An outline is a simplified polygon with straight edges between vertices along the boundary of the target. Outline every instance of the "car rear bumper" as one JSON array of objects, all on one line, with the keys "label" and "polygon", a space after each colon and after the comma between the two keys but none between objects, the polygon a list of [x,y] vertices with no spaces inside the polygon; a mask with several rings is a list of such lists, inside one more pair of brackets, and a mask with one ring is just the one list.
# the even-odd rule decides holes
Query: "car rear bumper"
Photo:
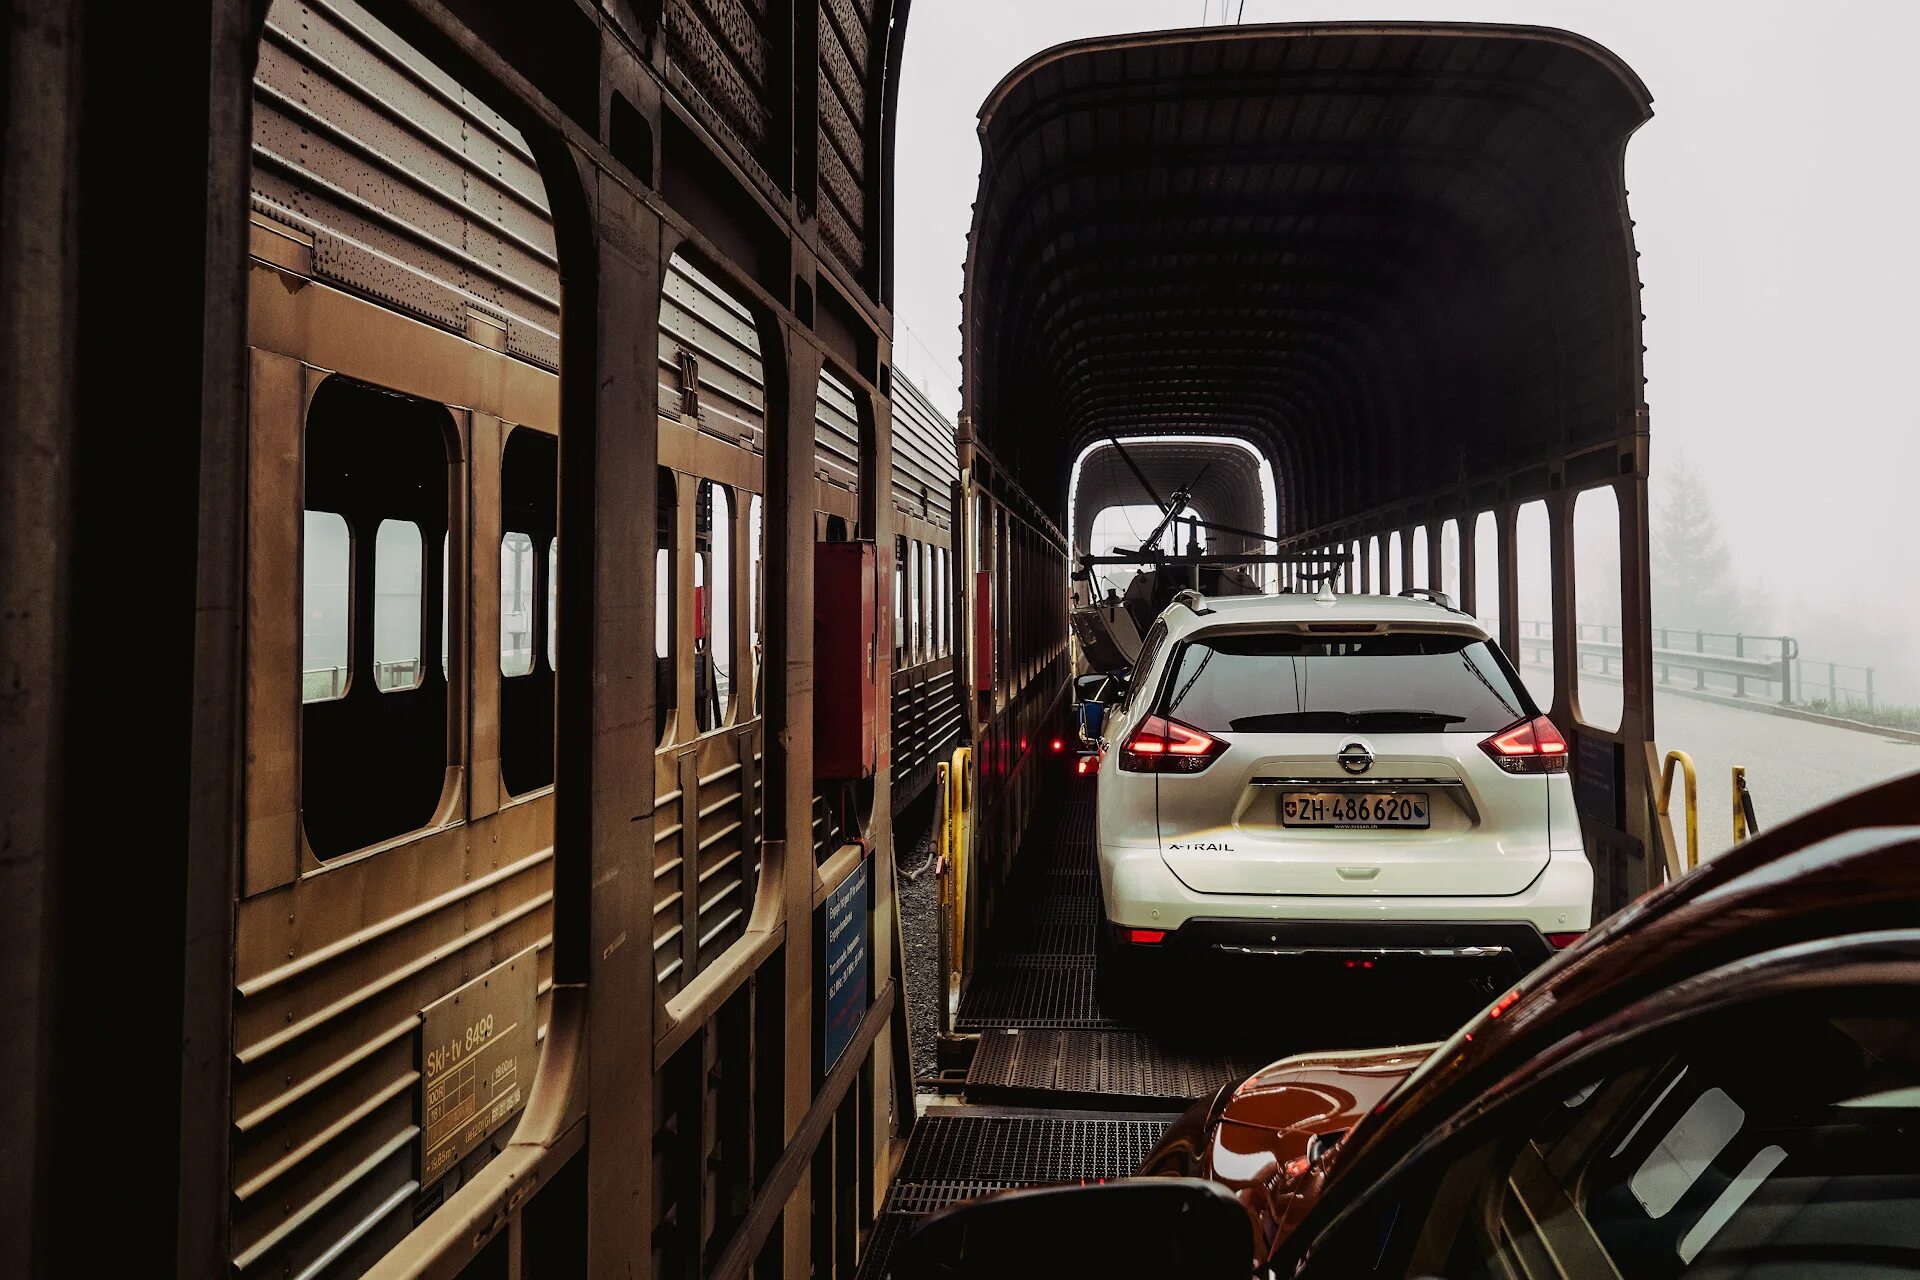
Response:
[{"label": "car rear bumper", "polygon": [[1309,959],[1380,960],[1454,960],[1516,963],[1529,969],[1549,958],[1554,951],[1540,930],[1528,921],[1310,920],[1261,921],[1193,918],[1169,933],[1161,945],[1168,952],[1237,954]]},{"label": "car rear bumper", "polygon": [[1216,929],[1247,927],[1249,937],[1279,936],[1276,928],[1261,934],[1260,927],[1287,924],[1314,925],[1343,940],[1374,930],[1388,931],[1398,926],[1436,927],[1444,935],[1450,926],[1481,924],[1523,927],[1534,935],[1584,931],[1591,923],[1593,875],[1582,851],[1555,851],[1536,879],[1518,894],[1486,897],[1458,896],[1390,897],[1364,894],[1308,896],[1201,894],[1181,883],[1155,847],[1102,846],[1099,859],[1100,887],[1105,920],[1119,926],[1177,931],[1192,922]]}]

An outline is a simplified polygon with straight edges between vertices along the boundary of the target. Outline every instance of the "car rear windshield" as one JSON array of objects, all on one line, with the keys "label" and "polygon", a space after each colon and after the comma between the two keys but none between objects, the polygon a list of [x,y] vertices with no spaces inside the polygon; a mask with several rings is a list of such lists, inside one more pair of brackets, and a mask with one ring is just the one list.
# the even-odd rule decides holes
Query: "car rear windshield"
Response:
[{"label": "car rear windshield", "polygon": [[1507,661],[1485,640],[1439,633],[1393,632],[1324,638],[1290,633],[1235,633],[1203,637],[1186,643],[1173,663],[1163,694],[1163,715],[1207,731],[1271,732],[1495,732],[1537,712]]}]

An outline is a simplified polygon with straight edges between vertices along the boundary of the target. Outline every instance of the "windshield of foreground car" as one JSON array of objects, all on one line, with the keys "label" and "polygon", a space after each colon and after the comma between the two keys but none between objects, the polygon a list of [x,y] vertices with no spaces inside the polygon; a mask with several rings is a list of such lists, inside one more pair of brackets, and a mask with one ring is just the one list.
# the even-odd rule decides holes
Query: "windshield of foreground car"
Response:
[{"label": "windshield of foreground car", "polygon": [[1172,663],[1162,714],[1202,730],[1264,733],[1372,731],[1493,733],[1537,712],[1511,668],[1486,640],[1440,633],[1391,632],[1382,634],[1322,638],[1289,633],[1230,633],[1189,640]]}]

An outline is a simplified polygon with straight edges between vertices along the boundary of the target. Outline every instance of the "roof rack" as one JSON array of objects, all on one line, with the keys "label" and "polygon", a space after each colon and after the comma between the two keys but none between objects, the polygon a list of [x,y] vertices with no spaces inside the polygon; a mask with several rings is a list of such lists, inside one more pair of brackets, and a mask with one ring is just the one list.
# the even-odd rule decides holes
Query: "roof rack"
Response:
[{"label": "roof rack", "polygon": [[1459,613],[1463,612],[1456,607],[1448,594],[1435,589],[1414,587],[1401,590],[1397,594],[1400,598],[1425,599],[1451,612]]}]

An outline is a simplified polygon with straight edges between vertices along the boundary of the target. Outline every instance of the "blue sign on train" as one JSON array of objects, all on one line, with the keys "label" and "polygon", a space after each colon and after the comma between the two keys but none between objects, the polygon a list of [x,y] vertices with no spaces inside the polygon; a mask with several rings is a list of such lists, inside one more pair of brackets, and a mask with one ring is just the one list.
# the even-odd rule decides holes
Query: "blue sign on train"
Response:
[{"label": "blue sign on train", "polygon": [[869,966],[867,895],[867,862],[863,859],[827,897],[824,910],[824,966],[822,999],[824,1063],[823,1070],[830,1071],[854,1037],[868,1008]]}]

